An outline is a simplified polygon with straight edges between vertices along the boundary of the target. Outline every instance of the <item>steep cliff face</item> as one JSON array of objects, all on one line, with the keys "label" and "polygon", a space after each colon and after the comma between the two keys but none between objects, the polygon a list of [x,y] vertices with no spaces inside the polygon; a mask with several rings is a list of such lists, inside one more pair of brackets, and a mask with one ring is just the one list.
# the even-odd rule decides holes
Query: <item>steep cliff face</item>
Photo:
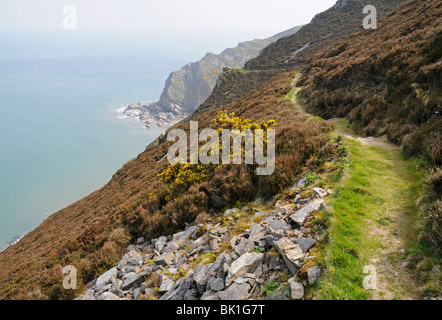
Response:
[{"label": "steep cliff face", "polygon": [[127,106],[125,110],[126,114],[132,114],[140,120],[145,122],[148,127],[155,122],[160,125],[164,122],[169,123],[173,123],[196,110],[211,94],[224,68],[242,68],[247,61],[259,55],[260,51],[265,47],[283,37],[296,33],[302,27],[298,26],[277,34],[269,38],[242,42],[235,48],[229,48],[218,54],[208,53],[199,61],[187,64],[180,69],[171,73],[165,83],[165,86],[158,102],[143,104],[135,104]]},{"label": "steep cliff face", "polygon": [[252,70],[259,70],[273,68],[283,69],[306,64],[309,58],[314,54],[351,34],[363,29],[362,21],[366,15],[363,12],[363,8],[368,5],[372,5],[376,7],[379,19],[396,9],[407,0],[389,0],[391,1],[379,0],[368,1],[362,0],[339,0],[335,5],[326,11],[316,15],[310,23],[301,28],[297,33],[290,36],[284,37],[273,43],[264,49],[259,56],[247,62],[245,68]]},{"label": "steep cliff face", "polygon": [[238,43],[238,47],[225,49],[221,54],[208,53],[199,61],[188,64],[177,71],[170,74],[158,104],[160,108],[168,112],[181,113],[191,113],[210,96],[219,76],[222,72],[224,67],[235,68],[242,68],[247,61],[259,55],[261,50],[282,37],[296,33],[301,27],[297,26],[266,39],[260,39]]}]

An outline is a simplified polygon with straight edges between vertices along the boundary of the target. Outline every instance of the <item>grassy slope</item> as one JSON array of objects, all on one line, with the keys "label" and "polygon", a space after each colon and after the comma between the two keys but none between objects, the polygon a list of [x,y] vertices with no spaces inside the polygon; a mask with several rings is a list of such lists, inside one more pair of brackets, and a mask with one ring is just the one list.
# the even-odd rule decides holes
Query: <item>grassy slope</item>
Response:
[{"label": "grassy slope", "polygon": [[[377,146],[363,145],[360,142],[344,138],[349,152],[350,162],[330,204],[329,223],[329,242],[321,256],[322,261],[327,267],[326,273],[316,288],[315,299],[355,299],[380,298],[399,299],[417,297],[407,275],[401,264],[405,257],[402,249],[410,248],[415,245],[414,233],[416,234],[413,226],[418,213],[415,202],[419,196],[425,171],[420,161],[414,158],[405,160],[399,148],[385,148]],[[373,292],[362,288],[363,275],[362,270],[365,265],[374,265],[378,273],[378,289]],[[338,130],[346,127],[343,120],[335,124]]]}]

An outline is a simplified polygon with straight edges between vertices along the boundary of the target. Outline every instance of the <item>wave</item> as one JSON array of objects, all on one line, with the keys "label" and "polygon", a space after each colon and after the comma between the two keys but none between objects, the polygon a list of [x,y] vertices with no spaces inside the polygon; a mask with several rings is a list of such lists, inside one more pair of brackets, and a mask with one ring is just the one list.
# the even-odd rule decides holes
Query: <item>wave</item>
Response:
[{"label": "wave", "polygon": [[7,249],[9,247],[19,242],[24,236],[20,236],[13,238],[13,239],[4,245],[2,246],[0,246],[0,253]]}]

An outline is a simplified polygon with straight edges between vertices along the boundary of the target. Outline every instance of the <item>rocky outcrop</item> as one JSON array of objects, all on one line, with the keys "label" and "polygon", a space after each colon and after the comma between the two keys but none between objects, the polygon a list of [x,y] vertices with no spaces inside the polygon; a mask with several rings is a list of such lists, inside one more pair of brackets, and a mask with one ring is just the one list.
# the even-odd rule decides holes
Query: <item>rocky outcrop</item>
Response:
[{"label": "rocky outcrop", "polygon": [[[316,282],[322,273],[319,266],[305,267],[305,262],[310,260],[310,250],[320,239],[320,234],[324,231],[321,227],[312,232],[311,225],[306,226],[313,218],[314,213],[324,206],[325,199],[319,196],[325,196],[329,193],[321,189],[311,190],[309,198],[301,199],[301,193],[305,180],[301,181],[293,187],[296,192],[294,199],[263,204],[256,200],[256,205],[230,209],[221,214],[215,222],[210,217],[205,224],[193,225],[178,233],[146,241],[142,237],[127,248],[127,252],[118,264],[89,284],[85,293],[77,299],[84,300],[159,299],[164,300],[226,300],[253,299],[259,298],[285,300],[291,299],[296,300],[303,299],[305,287]],[[307,268],[307,277],[300,278],[298,273],[301,268]],[[279,287],[271,293],[265,288],[276,283]],[[247,223],[246,231],[238,231],[238,226]],[[292,219],[299,214],[303,219]]]},{"label": "rocky outcrop", "polygon": [[229,48],[218,54],[208,53],[199,61],[187,64],[180,69],[171,73],[165,83],[165,86],[161,95],[159,101],[151,103],[137,103],[126,106],[119,110],[128,117],[135,118],[145,122],[147,128],[154,124],[161,126],[176,123],[197,109],[199,105],[205,101],[211,94],[224,68],[242,68],[247,61],[258,56],[262,49],[281,38],[295,33],[302,27],[298,26],[277,34],[269,38],[263,39],[258,39],[239,43],[237,47],[233,48]]}]

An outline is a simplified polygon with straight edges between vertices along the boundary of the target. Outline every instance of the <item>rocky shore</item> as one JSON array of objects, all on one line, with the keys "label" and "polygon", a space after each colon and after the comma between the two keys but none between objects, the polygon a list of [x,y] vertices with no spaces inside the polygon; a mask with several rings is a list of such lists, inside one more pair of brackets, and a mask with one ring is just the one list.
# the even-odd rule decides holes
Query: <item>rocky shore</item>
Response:
[{"label": "rocky shore", "polygon": [[164,127],[162,126],[168,127],[173,125],[184,119],[188,115],[182,113],[168,112],[164,111],[163,108],[159,107],[157,102],[143,102],[139,103],[131,104],[118,109],[117,111],[122,119],[134,119],[144,123],[145,128],[149,129],[153,126]]},{"label": "rocky shore", "polygon": [[311,250],[321,239],[321,234],[325,231],[323,227],[312,223],[316,212],[325,208],[325,198],[333,191],[314,188],[306,199],[304,189],[305,180],[301,179],[292,189],[295,193],[294,200],[263,203],[258,199],[250,206],[229,209],[217,218],[208,218],[205,223],[187,226],[182,232],[146,241],[142,237],[127,248],[127,252],[118,264],[87,285],[85,291],[77,300],[129,300],[133,299],[160,300],[238,300],[243,299],[298,300],[304,298],[304,289],[315,282],[321,275],[321,268],[313,264]]}]

